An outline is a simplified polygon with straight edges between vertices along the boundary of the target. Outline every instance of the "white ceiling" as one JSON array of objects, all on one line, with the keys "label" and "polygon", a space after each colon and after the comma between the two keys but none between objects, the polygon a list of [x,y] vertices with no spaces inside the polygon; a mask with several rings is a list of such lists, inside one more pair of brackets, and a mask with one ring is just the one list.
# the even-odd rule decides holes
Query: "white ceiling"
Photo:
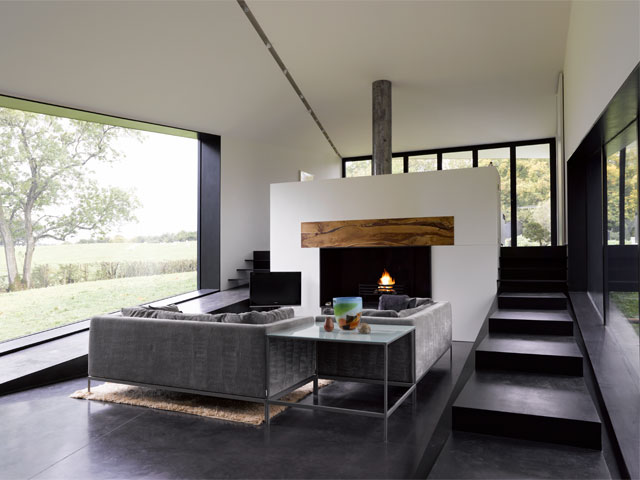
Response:
[{"label": "white ceiling", "polygon": [[363,2],[359,1],[249,1],[250,7],[295,78],[343,156],[371,153],[371,83],[378,79],[392,80],[393,116],[393,151],[553,136],[555,132],[555,90],[558,72],[562,71],[570,7],[569,2],[555,1],[518,2],[394,1]]},{"label": "white ceiling", "polygon": [[[564,1],[545,2],[327,1],[249,1],[249,5],[343,156],[371,153],[371,82],[385,77],[393,82],[393,151],[553,136],[555,129],[555,88],[557,73],[562,70],[570,4]],[[0,93],[205,132],[226,135],[309,150],[332,152],[235,1],[180,2],[4,2],[0,2]]]}]

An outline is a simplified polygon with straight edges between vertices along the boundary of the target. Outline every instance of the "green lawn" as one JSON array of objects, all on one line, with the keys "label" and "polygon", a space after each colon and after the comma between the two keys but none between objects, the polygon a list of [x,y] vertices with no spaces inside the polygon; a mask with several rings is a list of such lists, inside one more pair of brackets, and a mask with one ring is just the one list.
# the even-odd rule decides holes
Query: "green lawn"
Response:
[{"label": "green lawn", "polygon": [[[114,311],[126,306],[134,305],[190,291],[196,290],[196,272],[180,273],[87,282],[9,293],[0,293],[0,341],[18,337],[88,318],[94,315]],[[161,245],[173,246],[175,244],[134,244],[146,247],[139,252],[147,252],[146,248]],[[90,248],[104,245],[85,245]],[[118,246],[133,244],[114,244]],[[131,259],[140,259],[139,255]],[[69,246],[77,249],[78,245]],[[161,247],[155,251],[162,251]]]},{"label": "green lawn", "polygon": [[610,292],[610,300],[613,301],[623,314],[630,322],[637,334],[640,334],[640,325],[638,321],[639,309],[639,302],[638,293],[634,292]]},{"label": "green lawn", "polygon": [[[36,246],[34,254],[33,265],[44,264],[56,265],[78,263],[93,263],[105,261],[149,261],[158,262],[172,260],[192,259],[196,257],[197,247],[197,241],[161,243],[113,243],[42,245]],[[17,247],[18,265],[20,272],[22,269],[22,263],[24,256],[24,247]],[[6,265],[4,261],[4,253],[0,262],[0,276],[6,276]]]}]

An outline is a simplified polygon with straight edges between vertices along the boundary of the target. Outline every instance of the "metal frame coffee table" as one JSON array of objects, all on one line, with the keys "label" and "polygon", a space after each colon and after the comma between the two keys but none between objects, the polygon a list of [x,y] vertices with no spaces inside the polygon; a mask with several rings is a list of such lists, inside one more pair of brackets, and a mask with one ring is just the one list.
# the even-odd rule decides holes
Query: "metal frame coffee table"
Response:
[{"label": "metal frame coffee table", "polygon": [[[409,396],[413,394],[413,402],[414,408],[416,403],[415,344],[415,327],[404,325],[385,325],[379,324],[371,325],[371,334],[361,334],[356,331],[344,331],[337,328],[330,332],[325,331],[322,323],[317,322],[313,326],[293,328],[266,334],[266,382],[265,421],[268,428],[270,423],[269,410],[269,405],[281,405],[291,407],[380,418],[384,420],[384,441],[387,442],[388,419]],[[378,346],[382,346],[384,350],[384,369],[383,380],[347,377],[323,376],[318,375],[318,342],[327,342],[348,343]],[[270,343],[271,339],[284,339],[316,342],[315,374],[285,390],[272,395],[269,390]],[[382,384],[384,388],[383,412],[336,407],[318,404],[318,378],[342,381]],[[411,374],[412,378],[411,382],[389,381],[388,375],[389,357],[388,349],[390,344],[409,334],[411,335]],[[285,395],[313,380],[313,404],[288,402],[280,399]],[[406,391],[393,405],[389,406],[388,397],[388,389],[389,385],[407,387]]]}]

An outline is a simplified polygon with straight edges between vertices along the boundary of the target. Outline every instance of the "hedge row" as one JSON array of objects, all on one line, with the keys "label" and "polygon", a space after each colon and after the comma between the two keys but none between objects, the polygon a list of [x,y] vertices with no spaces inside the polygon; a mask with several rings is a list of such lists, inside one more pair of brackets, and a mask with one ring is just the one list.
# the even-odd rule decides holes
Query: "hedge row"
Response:
[{"label": "hedge row", "polygon": [[188,272],[194,271],[198,268],[196,260],[186,259],[157,262],[140,261],[126,262],[107,262],[62,264],[58,265],[40,264],[34,267],[32,273],[32,288],[38,288],[99,280],[107,280],[111,279]]}]

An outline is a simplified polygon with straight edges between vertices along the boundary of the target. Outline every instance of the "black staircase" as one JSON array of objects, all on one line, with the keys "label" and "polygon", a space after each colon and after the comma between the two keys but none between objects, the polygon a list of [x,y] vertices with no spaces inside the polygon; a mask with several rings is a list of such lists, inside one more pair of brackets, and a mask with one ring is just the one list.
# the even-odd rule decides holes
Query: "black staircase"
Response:
[{"label": "black staircase", "polygon": [[239,275],[235,278],[229,278],[228,281],[232,282],[238,286],[248,284],[250,272],[256,271],[257,272],[266,272],[270,271],[270,251],[253,251],[252,259],[245,259],[244,262],[250,266],[236,269]]},{"label": "black staircase", "polygon": [[452,412],[453,428],[458,430],[591,448],[601,450],[601,422],[583,378],[583,357],[573,335],[573,319],[568,307],[566,292],[566,249],[562,247],[522,247],[518,248],[503,248],[501,253],[498,309],[489,318],[488,333],[475,352],[475,371],[453,404]]}]

